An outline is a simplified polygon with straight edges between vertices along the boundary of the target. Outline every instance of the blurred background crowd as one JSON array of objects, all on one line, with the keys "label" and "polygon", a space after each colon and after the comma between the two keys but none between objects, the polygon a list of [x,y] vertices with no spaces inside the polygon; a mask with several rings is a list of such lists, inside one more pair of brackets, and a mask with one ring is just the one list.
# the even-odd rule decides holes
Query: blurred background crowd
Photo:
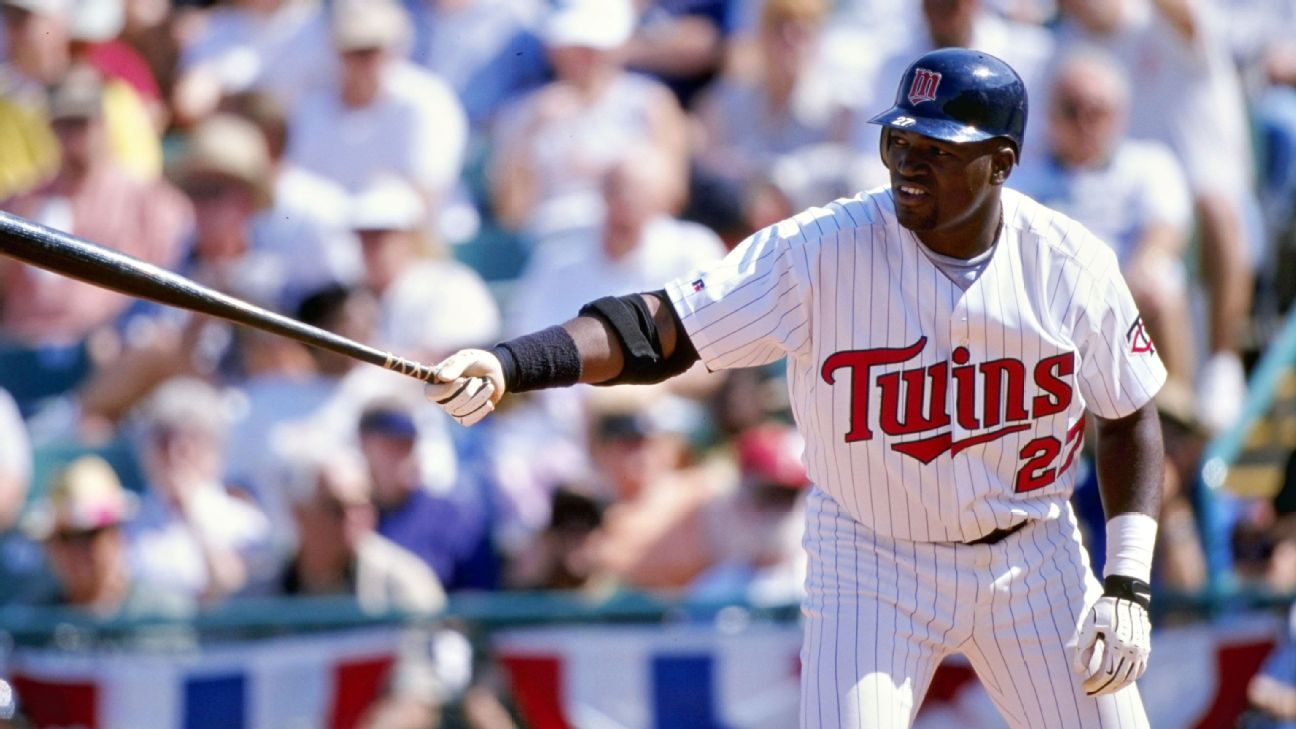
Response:
[{"label": "blurred background crowd", "polygon": [[[1025,78],[1032,103],[1026,146],[1008,184],[1078,219],[1113,246],[1172,379],[1159,399],[1170,451],[1157,577],[1161,587],[1191,592],[1208,579],[1192,493],[1203,445],[1239,418],[1247,376],[1296,294],[1296,1],[1274,0],[0,0],[0,208],[97,242],[301,320],[425,362],[565,320],[597,296],[654,289],[719,257],[753,231],[803,208],[885,183],[870,115],[890,105],[903,66],[934,46],[970,46],[1007,59]],[[0,258],[0,598],[16,606],[71,605],[99,616],[190,612],[250,596],[354,594],[365,607],[435,612],[457,591],[658,589],[691,596],[795,601],[800,588],[801,443],[789,423],[781,368],[686,375],[666,387],[578,388],[511,398],[483,425],[462,431],[422,399],[418,382],[276,337],[123,297]],[[1238,511],[1236,574],[1277,591],[1296,589],[1296,502],[1280,486]],[[417,727],[436,709],[426,689],[374,710]],[[1100,520],[1093,480],[1076,494],[1080,511]],[[478,710],[482,727],[499,718],[485,698]]]}]

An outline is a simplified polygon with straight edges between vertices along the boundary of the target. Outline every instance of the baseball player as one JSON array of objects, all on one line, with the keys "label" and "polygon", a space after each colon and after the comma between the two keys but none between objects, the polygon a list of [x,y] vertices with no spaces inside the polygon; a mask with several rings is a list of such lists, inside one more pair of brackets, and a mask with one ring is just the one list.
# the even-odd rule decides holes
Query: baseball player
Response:
[{"label": "baseball player", "polygon": [[[995,57],[964,49],[943,49],[921,56],[903,74],[894,106],[872,119],[884,128],[880,150],[891,185],[813,208],[752,235],[710,270],[671,282],[661,291],[600,299],[563,324],[483,350],[463,350],[442,361],[426,394],[465,426],[484,418],[503,394],[543,387],[661,381],[701,359],[711,370],[759,365],[786,357],[792,409],[807,442],[804,459],[815,486],[808,496],[801,718],[802,728],[909,728],[940,660],[955,651],[966,655],[1006,720],[1016,729],[1149,726],[1134,682],[1144,672],[1150,651],[1149,582],[1162,471],[1161,433],[1151,401],[1166,377],[1109,247],[1073,221],[1004,186],[1019,155],[1028,110],[1024,85],[1015,71]],[[1092,420],[1108,541],[1104,581],[1094,579],[1069,502],[1087,419]]]}]

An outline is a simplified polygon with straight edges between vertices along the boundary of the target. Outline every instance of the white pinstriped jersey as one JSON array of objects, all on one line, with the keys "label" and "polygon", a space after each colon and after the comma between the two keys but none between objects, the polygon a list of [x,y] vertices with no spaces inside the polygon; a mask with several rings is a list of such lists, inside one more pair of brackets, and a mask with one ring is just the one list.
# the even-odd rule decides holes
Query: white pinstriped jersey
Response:
[{"label": "white pinstriped jersey", "polygon": [[753,235],[710,270],[670,282],[666,290],[704,363],[713,370],[771,363],[786,355],[792,410],[807,442],[805,461],[814,483],[864,526],[887,537],[920,541],[969,541],[1022,520],[1057,518],[1073,489],[1086,409],[1108,419],[1128,415],[1150,400],[1165,380],[1165,371],[1145,331],[1111,249],[1074,221],[1010,189],[1002,190],[1003,226],[987,269],[965,292],[932,264],[914,234],[898,225],[889,188],[882,188],[809,210]]}]

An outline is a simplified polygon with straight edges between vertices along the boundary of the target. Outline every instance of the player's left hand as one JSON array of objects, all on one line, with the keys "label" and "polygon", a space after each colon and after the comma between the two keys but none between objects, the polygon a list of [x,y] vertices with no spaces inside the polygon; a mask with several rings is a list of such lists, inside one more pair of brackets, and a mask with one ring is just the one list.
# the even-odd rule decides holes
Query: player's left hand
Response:
[{"label": "player's left hand", "polygon": [[1150,590],[1146,582],[1136,578],[1113,575],[1104,580],[1104,594],[1089,609],[1081,625],[1073,668],[1083,677],[1083,689],[1090,696],[1114,693],[1135,682],[1146,670],[1151,647],[1150,640],[1151,627],[1149,618]]}]

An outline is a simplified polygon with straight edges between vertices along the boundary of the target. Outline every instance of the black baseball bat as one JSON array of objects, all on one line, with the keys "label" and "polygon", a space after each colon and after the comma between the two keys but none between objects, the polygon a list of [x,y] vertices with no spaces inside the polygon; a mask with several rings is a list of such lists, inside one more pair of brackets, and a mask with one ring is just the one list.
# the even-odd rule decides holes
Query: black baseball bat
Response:
[{"label": "black baseball bat", "polygon": [[0,253],[26,263],[127,295],[213,316],[286,337],[424,381],[432,381],[432,371],[428,365],[394,355],[265,309],[205,286],[178,274],[61,231],[0,210]]}]

